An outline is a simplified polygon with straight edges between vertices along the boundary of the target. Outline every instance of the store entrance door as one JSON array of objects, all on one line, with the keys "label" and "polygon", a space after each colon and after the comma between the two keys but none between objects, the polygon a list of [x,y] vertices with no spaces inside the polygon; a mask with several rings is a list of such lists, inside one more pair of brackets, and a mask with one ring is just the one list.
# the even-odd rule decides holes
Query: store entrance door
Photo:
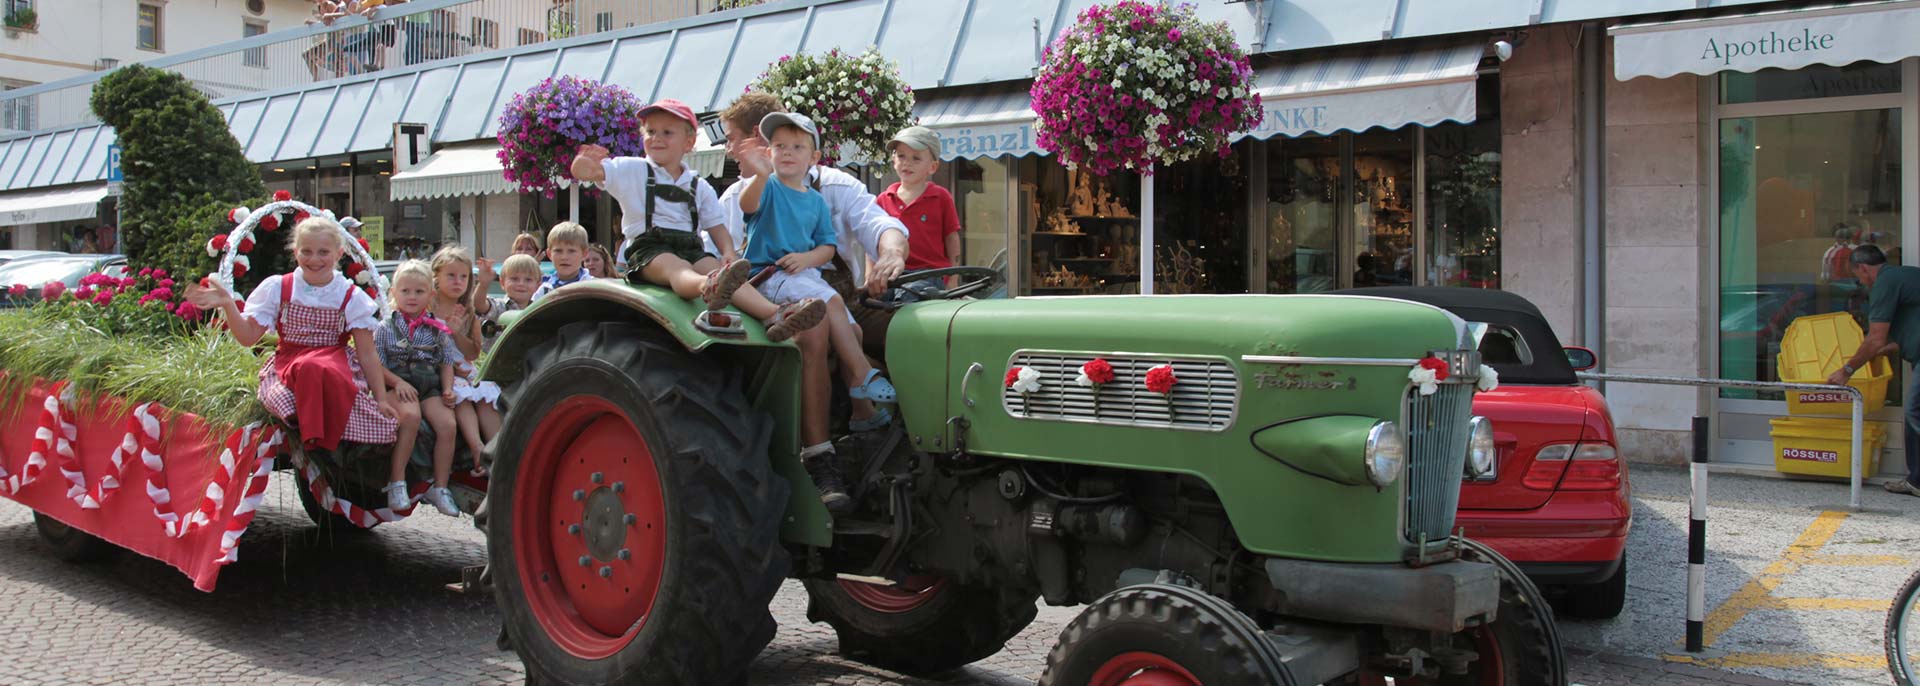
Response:
[{"label": "store entrance door", "polygon": [[1314,293],[1353,287],[1411,285],[1415,278],[1415,218],[1414,130],[1376,131],[1362,134],[1266,141],[1266,234],[1265,285],[1267,293]]}]

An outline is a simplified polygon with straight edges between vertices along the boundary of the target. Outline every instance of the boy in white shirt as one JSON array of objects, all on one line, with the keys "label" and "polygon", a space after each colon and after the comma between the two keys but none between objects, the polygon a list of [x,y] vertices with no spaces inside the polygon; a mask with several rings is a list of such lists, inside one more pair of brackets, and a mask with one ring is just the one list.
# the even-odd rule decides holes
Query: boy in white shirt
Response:
[{"label": "boy in white shirt", "polygon": [[[749,263],[738,258],[715,193],[710,185],[682,162],[695,144],[697,120],[691,108],[677,100],[665,99],[641,109],[647,157],[610,157],[610,152],[598,145],[582,145],[570,168],[576,179],[601,185],[619,202],[624,222],[622,256],[629,268],[629,280],[669,287],[683,299],[702,298],[709,312],[721,310],[730,304],[767,324],[767,338],[780,342],[819,323],[827,307],[816,298],[777,307],[747,284],[751,271]],[[712,239],[720,255],[708,254],[701,241],[702,231]]]}]

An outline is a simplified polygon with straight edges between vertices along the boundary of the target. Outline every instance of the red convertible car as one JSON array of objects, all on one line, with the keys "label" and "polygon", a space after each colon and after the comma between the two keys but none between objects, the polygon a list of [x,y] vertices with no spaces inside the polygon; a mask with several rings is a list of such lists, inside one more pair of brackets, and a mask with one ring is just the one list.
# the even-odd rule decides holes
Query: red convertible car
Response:
[{"label": "red convertible car", "polygon": [[1468,537],[1483,541],[1520,565],[1536,583],[1558,597],[1563,615],[1584,618],[1608,618],[1618,615],[1624,603],[1627,575],[1625,549],[1632,516],[1626,465],[1621,459],[1608,406],[1601,394],[1579,382],[1574,373],[1594,366],[1594,354],[1586,348],[1563,347],[1538,309],[1524,298],[1507,292],[1462,288],[1373,288],[1350,290],[1350,294],[1394,298],[1431,304],[1488,327],[1479,345],[1484,360],[1499,373],[1499,388],[1476,396],[1474,412],[1491,420],[1498,448],[1494,473],[1463,483],[1457,522]]}]

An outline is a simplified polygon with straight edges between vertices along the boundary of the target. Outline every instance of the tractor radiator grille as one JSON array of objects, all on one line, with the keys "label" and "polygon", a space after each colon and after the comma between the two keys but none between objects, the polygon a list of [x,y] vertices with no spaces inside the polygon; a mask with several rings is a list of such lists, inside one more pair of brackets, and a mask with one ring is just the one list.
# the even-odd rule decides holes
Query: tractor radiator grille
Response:
[{"label": "tractor radiator grille", "polygon": [[1450,536],[1457,507],[1469,434],[1469,424],[1475,387],[1472,383],[1444,383],[1433,395],[1421,396],[1416,389],[1410,391],[1406,415],[1408,436],[1409,462],[1406,478],[1406,538],[1409,543],[1444,541]]},{"label": "tractor radiator grille", "polygon": [[[1114,355],[1099,355],[1115,369],[1115,379],[1101,387],[1096,401],[1094,390],[1074,384],[1082,365],[1094,359],[1094,355],[1025,351],[1014,354],[1012,365],[1031,368],[1041,373],[1041,390],[1024,396],[1002,384],[1003,406],[1015,418],[1216,432],[1230,428],[1236,416],[1239,386],[1234,368],[1225,359],[1211,358],[1176,359]],[[1177,381],[1170,398],[1147,390],[1143,382],[1149,368],[1171,363]],[[990,373],[990,382],[1003,381]]]}]

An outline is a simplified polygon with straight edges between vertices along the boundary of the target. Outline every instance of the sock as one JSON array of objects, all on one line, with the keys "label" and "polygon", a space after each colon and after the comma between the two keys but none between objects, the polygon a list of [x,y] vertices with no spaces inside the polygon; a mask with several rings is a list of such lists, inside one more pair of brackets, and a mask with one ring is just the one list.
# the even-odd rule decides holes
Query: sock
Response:
[{"label": "sock", "polygon": [[834,454],[834,448],[830,442],[823,442],[815,445],[804,447],[800,452],[799,456],[803,461],[811,459],[815,457]]}]

